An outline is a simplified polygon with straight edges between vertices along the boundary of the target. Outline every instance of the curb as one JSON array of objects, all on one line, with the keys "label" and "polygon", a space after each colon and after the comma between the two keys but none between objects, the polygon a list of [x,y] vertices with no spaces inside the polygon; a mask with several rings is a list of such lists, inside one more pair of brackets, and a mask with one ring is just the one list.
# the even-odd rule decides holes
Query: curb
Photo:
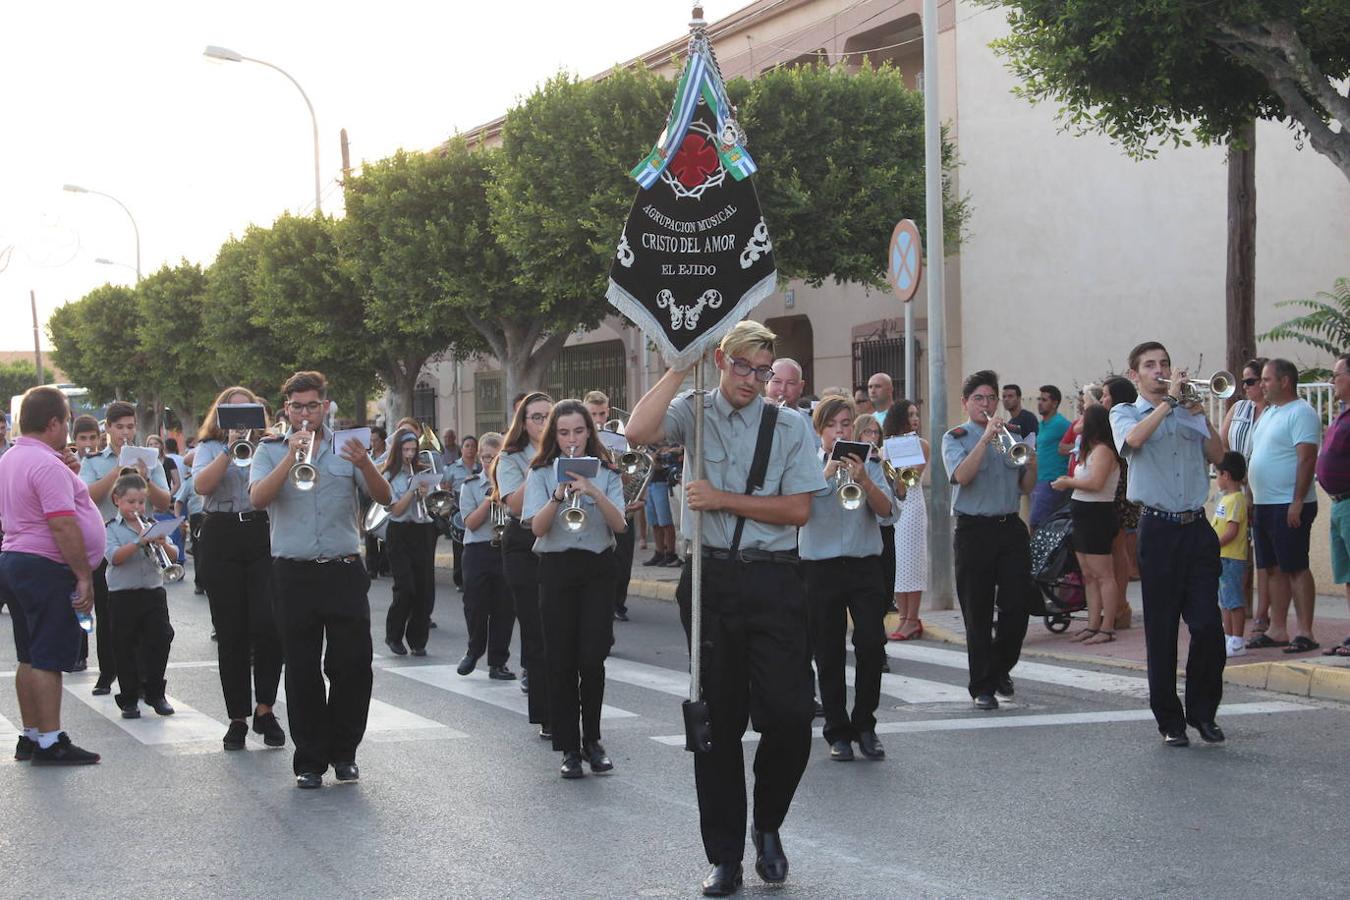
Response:
[{"label": "curb", "polygon": [[629,583],[629,593],[636,596],[667,602],[675,602],[677,582],[665,581],[657,581],[642,579],[632,579]]},{"label": "curb", "polygon": [[1315,699],[1350,702],[1350,666],[1313,662],[1264,662],[1229,667],[1225,669],[1224,682]]}]

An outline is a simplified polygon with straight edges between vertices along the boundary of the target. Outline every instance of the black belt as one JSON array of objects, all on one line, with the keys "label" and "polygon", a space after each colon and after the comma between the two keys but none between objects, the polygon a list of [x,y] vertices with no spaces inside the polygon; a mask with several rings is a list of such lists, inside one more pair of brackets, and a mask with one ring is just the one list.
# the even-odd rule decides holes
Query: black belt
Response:
[{"label": "black belt", "polygon": [[1147,506],[1141,506],[1140,511],[1141,515],[1164,520],[1174,524],[1186,525],[1198,520],[1206,520],[1206,515],[1203,509],[1180,512],[1170,512]]},{"label": "black belt", "polygon": [[965,522],[971,524],[999,524],[1019,518],[1018,514],[1013,513],[995,516],[989,516],[965,514],[957,513],[958,522]]},{"label": "black belt", "polygon": [[351,554],[335,557],[320,557],[312,559],[280,558],[287,562],[304,565],[322,565],[335,562],[348,563],[356,562],[361,558],[359,554]]},{"label": "black belt", "polygon": [[797,551],[772,551],[748,549],[739,551],[733,555],[731,551],[724,549],[702,547],[702,554],[705,558],[723,561],[762,562],[781,564],[797,564],[800,560]]},{"label": "black belt", "polygon": [[212,511],[204,513],[208,518],[215,517],[243,522],[268,521],[268,512],[261,510],[253,510],[255,511],[239,512]]}]

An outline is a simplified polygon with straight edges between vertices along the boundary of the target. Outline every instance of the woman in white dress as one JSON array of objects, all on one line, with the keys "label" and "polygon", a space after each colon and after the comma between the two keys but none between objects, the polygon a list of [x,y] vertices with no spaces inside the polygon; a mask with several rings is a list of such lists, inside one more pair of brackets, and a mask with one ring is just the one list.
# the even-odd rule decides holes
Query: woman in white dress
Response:
[{"label": "woman in white dress", "polygon": [[[896,630],[887,636],[890,640],[902,641],[920,638],[924,629],[919,614],[922,594],[928,583],[927,513],[925,495],[920,481],[899,501],[900,511],[894,530],[895,556],[896,560],[894,590],[896,608],[900,617]],[[918,408],[911,400],[903,399],[895,402],[885,416],[883,438],[919,433],[920,417]],[[925,459],[930,459],[930,447],[926,440],[920,439]],[[927,465],[919,467],[921,479]]]}]

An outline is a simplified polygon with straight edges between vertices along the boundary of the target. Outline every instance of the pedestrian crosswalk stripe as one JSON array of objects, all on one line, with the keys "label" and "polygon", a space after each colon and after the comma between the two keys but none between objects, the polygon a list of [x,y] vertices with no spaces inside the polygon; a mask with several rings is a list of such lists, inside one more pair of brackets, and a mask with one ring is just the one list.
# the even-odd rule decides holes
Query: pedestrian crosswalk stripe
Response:
[{"label": "pedestrian crosswalk stripe", "polygon": [[[896,698],[911,704],[920,704],[969,701],[969,692],[963,687],[902,675],[883,673],[881,677],[881,693],[886,696]],[[851,666],[845,666],[845,683],[850,687],[855,686],[856,670]]]},{"label": "pedestrian crosswalk stripe", "polygon": [[[1148,684],[1146,678],[1022,661],[1010,673],[1015,679],[1056,685],[1138,699],[1148,699]],[[890,658],[967,670],[968,662],[965,651],[947,650],[910,644],[887,643],[886,651]]]},{"label": "pedestrian crosswalk stripe", "polygon": [[[18,729],[6,718],[0,714],[0,743],[16,740],[19,733]],[[0,753],[3,753],[5,747],[0,747]]]},{"label": "pedestrian crosswalk stripe", "polygon": [[689,674],[666,668],[614,657],[610,657],[605,663],[606,679],[656,691],[676,697],[687,698],[689,693]]},{"label": "pedestrian crosswalk stripe", "polygon": [[[1153,715],[1148,709],[1134,709],[1055,714],[1025,715],[1006,715],[983,713],[979,715],[945,719],[878,723],[875,730],[879,734],[906,734],[947,731],[979,730],[1059,725],[1085,725],[1121,722],[1153,722]],[[1236,716],[1307,711],[1319,708],[1314,705],[1279,701],[1264,701],[1221,706],[1219,712],[1220,719]],[[668,746],[684,746],[685,735],[675,735],[653,736],[652,740]],[[756,743],[760,734],[749,730],[743,738],[743,743]],[[813,728],[814,737],[822,737],[822,728]]]},{"label": "pedestrian crosswalk stripe", "polygon": [[[365,733],[366,739],[381,740],[390,736],[405,738],[419,736],[427,738],[465,738],[467,734],[428,718],[377,699],[372,698],[370,702]],[[277,704],[286,704],[284,681],[278,685]],[[325,678],[325,688],[329,687]]]},{"label": "pedestrian crosswalk stripe", "polygon": [[[528,698],[519,690],[519,681],[491,681],[484,672],[476,670],[467,676],[457,675],[456,667],[447,665],[389,667],[383,670],[443,690],[492,705],[522,715],[528,715]],[[602,719],[636,718],[638,714],[604,704],[601,713]]]},{"label": "pedestrian crosswalk stripe", "polygon": [[195,743],[208,741],[218,743],[224,735],[226,726],[183,702],[166,694],[166,698],[175,709],[175,715],[165,717],[159,716],[145,704],[141,705],[142,716],[138,719],[123,719],[119,708],[112,695],[94,696],[90,693],[90,681],[83,680],[66,682],[67,692],[142,743],[151,746]]}]

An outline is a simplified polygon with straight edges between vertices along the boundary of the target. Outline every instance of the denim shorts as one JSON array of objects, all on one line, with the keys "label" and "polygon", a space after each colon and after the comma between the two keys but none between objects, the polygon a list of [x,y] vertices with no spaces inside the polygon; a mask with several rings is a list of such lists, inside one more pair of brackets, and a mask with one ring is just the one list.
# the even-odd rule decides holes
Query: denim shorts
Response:
[{"label": "denim shorts", "polygon": [[1219,584],[1218,598],[1220,607],[1225,610],[1233,610],[1243,608],[1245,600],[1243,589],[1243,579],[1247,566],[1247,560],[1221,557],[1221,570]]},{"label": "denim shorts", "polygon": [[71,672],[81,653],[83,633],[70,602],[75,586],[74,574],[68,566],[35,554],[8,551],[0,554],[0,592],[10,609],[17,659],[39,670]]},{"label": "denim shorts", "polygon": [[670,487],[668,482],[653,482],[648,485],[647,491],[646,510],[649,524],[658,527],[664,527],[674,525],[670,503]]}]

